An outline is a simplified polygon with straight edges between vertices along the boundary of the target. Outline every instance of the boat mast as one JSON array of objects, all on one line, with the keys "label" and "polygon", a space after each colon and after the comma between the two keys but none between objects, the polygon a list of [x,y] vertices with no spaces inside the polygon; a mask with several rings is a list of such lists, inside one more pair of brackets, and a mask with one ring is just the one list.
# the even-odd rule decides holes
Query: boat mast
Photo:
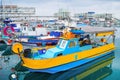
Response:
[{"label": "boat mast", "polygon": [[115,32],[114,30],[113,38],[113,42],[115,45]]}]

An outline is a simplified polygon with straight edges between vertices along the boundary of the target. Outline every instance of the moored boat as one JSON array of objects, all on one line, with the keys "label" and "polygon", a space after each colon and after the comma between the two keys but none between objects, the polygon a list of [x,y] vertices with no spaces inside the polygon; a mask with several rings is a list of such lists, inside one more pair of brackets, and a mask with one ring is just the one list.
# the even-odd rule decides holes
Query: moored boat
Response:
[{"label": "moored boat", "polygon": [[[61,39],[56,46],[56,47],[45,50],[43,49],[39,49],[35,51],[31,50],[33,49],[25,50],[24,49],[23,55],[22,53],[21,58],[23,62],[23,66],[28,67],[30,71],[35,72],[42,72],[55,73],[77,67],[78,66],[83,65],[90,62],[107,55],[113,53],[114,49],[115,49],[114,40],[114,33],[115,29],[106,28],[88,27],[82,27],[78,29],[76,28],[71,28],[73,29],[69,31],[71,32],[65,33],[64,38]],[[108,41],[108,39],[112,36],[113,39]]]}]

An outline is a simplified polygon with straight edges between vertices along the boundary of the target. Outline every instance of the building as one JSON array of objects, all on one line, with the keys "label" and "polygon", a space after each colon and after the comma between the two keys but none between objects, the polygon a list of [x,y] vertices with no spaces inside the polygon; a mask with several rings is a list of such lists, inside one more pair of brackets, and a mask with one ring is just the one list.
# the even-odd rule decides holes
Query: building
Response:
[{"label": "building", "polygon": [[97,19],[101,19],[104,20],[102,19],[107,20],[111,20],[113,18],[112,14],[108,13],[100,14],[95,14],[95,12],[88,12],[86,13],[80,13],[74,14],[74,17],[82,19],[95,19],[93,18]]},{"label": "building", "polygon": [[113,15],[109,13],[105,13],[103,14],[97,14],[94,16],[98,19],[101,19],[105,21],[107,21],[112,20],[113,16]]},{"label": "building", "polygon": [[1,6],[0,7],[0,20],[7,18],[11,18],[12,20],[19,21],[27,20],[32,19],[30,17],[34,15],[35,15],[36,10],[35,9],[34,7],[19,7],[16,5],[3,5]]},{"label": "building", "polygon": [[53,15],[57,17],[60,19],[68,19],[70,16],[70,12],[64,9],[59,9],[59,11],[58,12]]},{"label": "building", "polygon": [[74,17],[82,19],[90,19],[94,18],[95,12],[88,12],[84,13],[78,13],[74,14]]}]

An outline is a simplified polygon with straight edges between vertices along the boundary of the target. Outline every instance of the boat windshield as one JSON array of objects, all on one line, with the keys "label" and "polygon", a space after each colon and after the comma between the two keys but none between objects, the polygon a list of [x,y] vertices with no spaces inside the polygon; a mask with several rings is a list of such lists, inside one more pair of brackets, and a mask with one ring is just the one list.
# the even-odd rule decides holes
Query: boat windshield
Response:
[{"label": "boat windshield", "polygon": [[66,40],[62,40],[59,46],[60,48],[65,49],[67,45],[68,41]]}]

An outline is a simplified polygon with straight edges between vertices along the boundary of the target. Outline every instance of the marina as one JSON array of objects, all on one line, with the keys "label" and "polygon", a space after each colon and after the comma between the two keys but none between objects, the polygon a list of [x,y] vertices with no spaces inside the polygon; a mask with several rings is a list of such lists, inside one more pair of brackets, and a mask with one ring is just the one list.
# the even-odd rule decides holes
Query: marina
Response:
[{"label": "marina", "polygon": [[[40,3],[36,3],[37,0],[33,1],[33,3],[29,2],[29,6],[25,2],[13,1],[15,5],[9,2],[9,0],[7,5],[5,0],[1,0],[0,11],[0,69],[0,80],[119,80],[120,70],[119,64],[120,56],[120,44],[119,42],[120,38],[119,33],[120,35],[120,18],[116,12],[118,11],[112,13],[111,10],[118,10],[114,7],[108,10],[106,5],[102,10],[96,4],[101,3],[100,4],[104,6],[108,3],[108,7],[111,4],[117,7],[119,6],[112,3],[118,2],[117,1],[97,1],[95,0],[96,6],[96,10],[90,6],[92,3],[88,1],[91,4],[87,5],[92,9],[87,9],[89,8],[85,6],[89,3],[85,5],[80,5],[86,1],[72,1],[68,2],[64,1],[54,1],[48,2],[46,1],[48,6],[44,6],[44,5]],[[39,15],[43,13],[45,15]],[[47,10],[42,9],[43,7]],[[22,6],[25,5],[27,6]]]},{"label": "marina", "polygon": [[[120,57],[119,52],[120,49],[119,44],[120,46],[119,42],[119,38],[117,39],[116,40],[116,44],[115,57],[112,63],[112,68],[110,68],[110,73],[108,74],[111,74],[106,76],[106,78],[105,76],[103,80],[115,80],[119,79],[119,75],[118,77],[119,73],[119,55]],[[9,62],[6,62],[5,64],[4,59],[1,58],[1,63],[2,69],[0,71],[0,75],[3,77],[0,77],[0,80],[6,79],[4,80],[9,80],[8,77],[5,76],[8,76],[12,73],[11,68],[15,66],[19,61],[19,60],[18,56],[12,55],[14,56],[10,56],[10,58]],[[36,74],[38,73],[29,73],[28,75],[29,75],[29,74],[34,77],[34,78],[30,80],[35,80],[34,79],[36,76],[36,80],[37,80],[38,77],[38,80],[40,79],[39,76],[40,78],[40,73]],[[25,72],[27,73],[21,73],[19,76],[19,80],[24,80],[25,74],[26,74],[29,72]],[[96,74],[93,74],[91,77],[91,78],[86,79],[85,77],[85,80],[93,80],[93,75],[95,78],[95,75],[98,76],[101,74],[102,76],[103,72],[102,74],[100,70],[100,73]],[[26,80],[28,80],[29,80],[29,76],[28,78],[28,79],[26,79],[27,77],[27,74],[25,79]],[[105,72],[106,72],[104,69],[102,70]],[[54,73],[53,77],[55,75]],[[71,79],[74,80],[74,78]],[[44,76],[43,78],[45,78]],[[117,77],[114,77],[115,76]]]},{"label": "marina", "polygon": [[[5,63],[3,64],[1,64],[1,71],[3,71],[3,73],[6,69],[6,71],[10,70],[10,73],[6,72],[9,77],[10,75],[10,74],[14,72],[14,68],[16,65],[20,60],[20,58],[16,55],[12,55],[10,56],[2,57],[1,55],[1,63]],[[24,71],[20,72],[18,70],[17,75],[18,76],[20,77],[17,79],[23,80],[21,79],[26,80],[27,80],[27,78],[29,79],[28,80],[30,79],[26,76],[28,75],[26,74],[30,75],[38,75],[36,74],[32,74],[27,71],[28,72],[22,72]],[[98,31],[100,32],[101,30],[103,33],[103,30],[107,31],[112,31],[112,29],[115,30],[114,28],[110,29],[110,28],[107,29],[106,27],[106,30],[103,28],[99,27]],[[86,32],[90,33],[90,29],[92,28],[86,27],[87,28],[83,27],[82,30]],[[17,58],[17,61],[13,62],[15,61],[12,62],[13,64],[12,66],[11,63],[12,60],[11,61],[11,57],[12,59],[16,58]],[[95,27],[94,26],[91,31],[93,32],[91,33],[95,32],[93,29],[95,28],[95,29],[96,31],[96,28],[97,27]],[[5,78],[7,77],[4,77],[1,79],[6,78],[6,80],[10,77]],[[52,73],[53,73],[57,75],[56,71],[55,73],[52,71]],[[112,63],[112,62],[108,64],[109,65],[113,64]],[[118,34],[119,34],[119,32],[119,31],[115,33]],[[118,40],[119,38],[119,36],[115,36],[117,37]],[[26,46],[26,50],[28,48],[30,48]],[[32,71],[32,73],[35,72],[37,71]],[[117,50],[119,50],[118,46],[119,47],[118,45]],[[80,68],[79,72],[81,70],[81,66]],[[44,70],[42,71],[43,73],[44,75]],[[119,29],[118,27],[117,30],[120,30]],[[6,66],[6,67],[2,67],[2,66]],[[72,31],[75,33],[77,32]],[[106,33],[102,34],[105,35],[105,34]],[[88,64],[89,66],[91,65],[89,64]],[[46,77],[45,80],[47,80]],[[116,55],[116,50],[115,53]],[[67,64],[66,67],[67,69]],[[83,68],[86,69],[88,68]],[[50,75],[45,75],[48,76]],[[67,38],[69,38],[68,36]],[[112,59],[115,57],[112,55],[114,57]],[[29,63],[31,63],[30,61]],[[93,64],[95,64],[94,62]],[[5,70],[3,69],[5,68]],[[59,70],[58,68],[57,70]],[[59,76],[58,79],[59,80]],[[60,78],[62,78],[61,76]],[[116,41],[115,42],[116,44]],[[104,58],[103,59],[104,61]],[[113,61],[114,63],[114,60]],[[19,67],[18,68],[19,70]],[[39,77],[38,78],[39,80]],[[32,80],[32,77],[31,79]]]}]

